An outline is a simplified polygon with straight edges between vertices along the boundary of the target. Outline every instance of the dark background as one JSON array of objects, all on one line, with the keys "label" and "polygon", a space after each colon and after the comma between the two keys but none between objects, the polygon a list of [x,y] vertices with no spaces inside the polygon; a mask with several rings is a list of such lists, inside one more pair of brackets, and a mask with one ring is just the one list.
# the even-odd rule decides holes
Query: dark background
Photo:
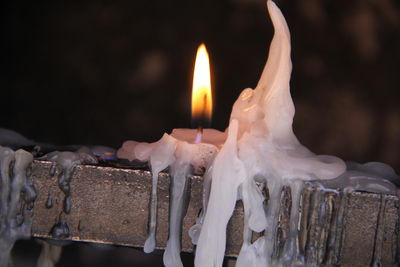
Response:
[{"label": "dark background", "polygon": [[[265,63],[273,30],[267,14],[264,0],[144,1],[17,1],[1,4],[1,22],[0,127],[13,129],[37,141],[59,144],[101,144],[117,148],[124,140],[155,141],[174,128],[190,128],[190,96],[192,72],[196,47],[204,41],[210,53],[214,79],[215,107],[212,127],[222,130],[226,127],[232,105],[243,88],[255,86]],[[291,87],[296,109],[294,129],[300,141],[317,154],[333,154],[348,160],[363,162],[378,161],[389,163],[398,171],[400,167],[400,108],[399,102],[400,28],[400,0],[354,0],[350,1],[282,0],[277,2],[287,19],[292,36],[293,73]]]}]

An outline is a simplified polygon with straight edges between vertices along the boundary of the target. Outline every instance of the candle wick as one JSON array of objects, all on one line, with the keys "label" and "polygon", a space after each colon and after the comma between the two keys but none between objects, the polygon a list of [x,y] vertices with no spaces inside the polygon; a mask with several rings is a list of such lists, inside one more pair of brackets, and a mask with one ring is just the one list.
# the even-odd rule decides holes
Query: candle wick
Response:
[{"label": "candle wick", "polygon": [[195,136],[195,141],[194,143],[196,144],[201,143],[202,139],[203,131],[203,127],[201,126],[200,125],[197,129],[196,138]]}]

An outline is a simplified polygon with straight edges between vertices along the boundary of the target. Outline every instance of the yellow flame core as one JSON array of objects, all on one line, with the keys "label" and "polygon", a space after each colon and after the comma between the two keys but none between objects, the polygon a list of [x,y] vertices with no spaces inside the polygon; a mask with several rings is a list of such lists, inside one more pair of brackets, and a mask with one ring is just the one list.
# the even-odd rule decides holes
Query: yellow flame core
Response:
[{"label": "yellow flame core", "polygon": [[194,71],[192,93],[192,119],[210,120],[212,115],[212,100],[211,87],[210,70],[209,57],[205,45],[201,44],[198,49],[196,57]]}]

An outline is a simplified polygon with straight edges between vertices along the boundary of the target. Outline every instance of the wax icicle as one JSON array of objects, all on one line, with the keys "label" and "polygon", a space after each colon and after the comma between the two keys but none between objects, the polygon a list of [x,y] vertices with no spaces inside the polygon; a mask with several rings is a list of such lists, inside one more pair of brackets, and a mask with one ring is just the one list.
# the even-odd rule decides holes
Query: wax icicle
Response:
[{"label": "wax icicle", "polygon": [[61,170],[57,178],[60,190],[64,193],[63,208],[63,213],[69,214],[71,210],[72,206],[71,194],[72,192],[71,185],[71,181],[73,177],[74,171],[77,165],[87,163],[92,164],[97,163],[97,159],[90,155],[85,153],[69,152],[63,152],[55,151],[45,155],[40,159],[45,159],[54,162],[50,169],[50,175],[54,177],[58,165],[61,169]]},{"label": "wax icicle", "polygon": [[289,266],[295,264],[300,265],[298,266],[304,265],[304,255],[299,255],[299,231],[298,227],[300,218],[300,205],[302,190],[304,185],[301,180],[290,180],[289,183],[291,195],[291,201],[292,199],[291,207],[289,229],[289,235],[284,245],[283,252],[280,256],[280,262],[282,266]]},{"label": "wax icicle", "polygon": [[152,252],[155,248],[156,242],[156,233],[157,211],[157,194],[158,176],[161,171],[165,169],[172,164],[175,160],[174,154],[176,147],[176,143],[175,139],[166,134],[162,138],[158,143],[157,141],[158,145],[155,145],[148,150],[148,155],[151,167],[152,175],[152,189],[150,201],[150,212],[149,225],[148,236],[145,242],[144,247],[144,252],[148,253]]},{"label": "wax icicle", "polygon": [[[267,220],[267,224],[264,235],[265,243],[263,250],[258,252],[258,254],[265,258],[266,266],[273,266],[272,258],[274,250],[274,246],[276,242],[276,234],[280,208],[281,208],[281,203],[280,198],[283,185],[281,179],[269,179],[267,184],[269,192],[269,199],[267,205],[266,216]],[[250,266],[258,266],[254,264]]]},{"label": "wax icicle", "polygon": [[146,253],[150,253],[155,250],[156,240],[156,233],[157,211],[157,203],[158,199],[157,196],[157,192],[158,178],[159,172],[152,172],[152,188],[150,200],[150,214],[148,230],[148,235],[144,245],[144,252]]},{"label": "wax icicle", "polygon": [[202,209],[199,216],[196,219],[196,223],[189,229],[189,233],[188,233],[191,239],[191,241],[193,245],[197,245],[202,226],[207,209],[208,202],[211,189],[211,184],[212,164],[206,171],[203,177],[203,184],[202,205]]},{"label": "wax icicle", "polygon": [[[266,219],[265,213],[263,207],[263,203],[264,199],[262,195],[257,193],[253,195],[249,194],[251,191],[248,189],[257,187],[254,180],[252,179],[250,180],[246,180],[241,186],[241,198],[243,202],[244,206],[244,216],[243,239],[243,243],[238,257],[236,266],[266,266],[266,257],[263,257],[264,253],[263,252],[265,245],[265,239],[262,237],[252,243],[252,235],[253,231],[250,225],[250,220],[251,214],[257,214]],[[265,229],[267,221],[263,220],[263,230]],[[256,192],[259,192],[259,188],[258,188],[252,192]]]},{"label": "wax icicle", "polygon": [[169,215],[169,237],[167,243],[166,249],[163,256],[164,265],[167,267],[183,267],[183,265],[180,256],[181,247],[182,225],[183,219],[187,209],[188,201],[188,189],[189,185],[188,180],[191,168],[190,163],[190,145],[184,142],[178,143],[176,154],[178,159],[171,165],[170,170],[171,181]]}]

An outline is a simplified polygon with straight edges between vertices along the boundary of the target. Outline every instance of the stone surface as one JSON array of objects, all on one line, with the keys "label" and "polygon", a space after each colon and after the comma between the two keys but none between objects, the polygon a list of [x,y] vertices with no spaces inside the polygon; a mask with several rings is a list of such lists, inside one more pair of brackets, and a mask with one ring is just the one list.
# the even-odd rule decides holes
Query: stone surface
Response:
[{"label": "stone surface", "polygon": [[[70,235],[66,240],[101,243],[137,247],[141,247],[146,239],[151,181],[150,173],[144,170],[115,168],[85,165],[76,166],[71,183],[72,209],[69,215],[62,212],[64,196],[58,186],[57,177],[61,170],[57,168],[54,175],[50,174],[52,163],[43,161],[34,161],[32,168],[32,178],[39,194],[34,207],[33,233],[34,237],[52,238],[50,234],[52,227],[60,220],[66,221],[70,230]],[[325,191],[309,182],[303,192],[299,235],[300,251],[306,255],[306,259],[309,264],[315,263],[324,266],[367,266],[378,262],[382,266],[397,266],[398,258],[398,246],[399,200],[396,196],[380,195],[370,193]],[[184,219],[182,238],[182,250],[191,252],[194,248],[187,233],[189,228],[193,225],[201,208],[202,188],[202,178],[194,175],[191,180],[191,193],[187,213]],[[158,190],[159,196],[158,211],[157,248],[163,249],[166,245],[168,229],[169,177],[167,173],[161,173],[159,181]],[[227,255],[234,256],[238,254],[242,240],[243,216],[243,207],[239,201],[228,228]],[[284,188],[281,199],[283,206],[280,215],[279,243],[283,244],[287,235],[290,200],[290,189]],[[52,200],[52,207],[46,206],[49,196]]]}]

